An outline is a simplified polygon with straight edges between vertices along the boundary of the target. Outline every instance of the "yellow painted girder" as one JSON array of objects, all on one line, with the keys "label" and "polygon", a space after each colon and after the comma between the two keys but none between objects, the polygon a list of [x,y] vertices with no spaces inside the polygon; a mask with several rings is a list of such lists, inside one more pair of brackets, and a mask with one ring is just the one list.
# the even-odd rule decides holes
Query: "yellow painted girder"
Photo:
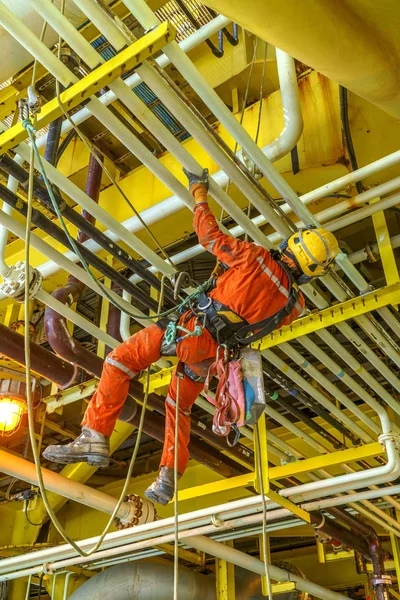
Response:
[{"label": "yellow painted girder", "polygon": [[[275,331],[258,342],[253,346],[263,350],[314,332],[319,330],[356,317],[391,304],[398,303],[400,296],[400,283],[398,282],[363,295],[356,297],[305,317],[298,319],[291,324]],[[169,384],[173,371],[175,367],[169,367],[158,371],[160,372],[151,375],[150,384],[150,391],[152,392]]]},{"label": "yellow painted girder", "polygon": [[258,342],[254,346],[263,350],[314,332],[340,323],[397,302],[399,301],[400,293],[400,283],[395,283],[364,295],[356,297],[305,317],[298,319],[291,324],[275,331]]},{"label": "yellow painted girder", "polygon": [[[270,467],[268,473],[268,480],[272,481],[297,475],[336,465],[345,464],[360,460],[378,456],[384,453],[384,449],[380,443],[376,442],[357,447],[321,455],[301,460],[281,466]],[[178,500],[182,501],[241,487],[255,486],[256,477],[254,471],[238,476],[185,489],[178,493]],[[270,490],[266,494],[272,499],[271,494],[276,494]],[[268,482],[264,481],[264,487],[268,490]]]},{"label": "yellow painted girder", "polygon": [[[176,30],[170,23],[165,22],[135,42],[77,82],[62,93],[60,97],[63,105],[68,111],[77,106],[126,72],[138,66],[144,60],[158,51],[169,42],[175,40]],[[20,122],[0,135],[0,152],[4,153],[27,138],[27,132]],[[37,116],[37,129],[41,129],[63,114],[57,98],[55,98],[42,107]]]}]

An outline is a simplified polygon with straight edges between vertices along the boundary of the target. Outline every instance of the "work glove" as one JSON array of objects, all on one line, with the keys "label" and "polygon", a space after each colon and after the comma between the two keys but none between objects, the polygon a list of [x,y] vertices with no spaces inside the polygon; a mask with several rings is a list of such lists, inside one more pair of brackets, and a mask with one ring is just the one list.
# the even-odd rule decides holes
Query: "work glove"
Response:
[{"label": "work glove", "polygon": [[196,184],[198,184],[203,185],[208,191],[209,187],[209,172],[207,168],[205,168],[200,176],[194,174],[183,168],[183,171],[188,179],[189,185],[189,190],[191,190],[192,186]]}]

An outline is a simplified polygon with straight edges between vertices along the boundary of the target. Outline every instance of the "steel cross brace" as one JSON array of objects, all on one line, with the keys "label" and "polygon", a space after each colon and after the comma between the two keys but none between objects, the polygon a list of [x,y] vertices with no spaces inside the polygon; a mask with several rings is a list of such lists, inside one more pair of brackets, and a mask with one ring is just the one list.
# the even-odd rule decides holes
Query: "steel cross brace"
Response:
[{"label": "steel cross brace", "polygon": [[[168,43],[174,40],[176,35],[176,30],[170,23],[164,22],[106,62],[87,75],[83,79],[72,85],[59,95],[64,108],[69,111],[88,99],[97,92],[125,73],[138,66],[146,59],[150,57],[160,50]],[[0,135],[0,155],[27,139],[27,133],[20,121],[15,125]],[[63,114],[56,97],[43,106],[37,116],[36,129],[41,129]]]},{"label": "steel cross brace", "polygon": [[367,294],[353,298],[341,303],[332,306],[326,309],[296,320],[291,324],[276,330],[253,346],[263,350],[314,332],[340,323],[386,306],[390,304],[397,304],[400,299],[400,282],[395,283],[371,292]]}]

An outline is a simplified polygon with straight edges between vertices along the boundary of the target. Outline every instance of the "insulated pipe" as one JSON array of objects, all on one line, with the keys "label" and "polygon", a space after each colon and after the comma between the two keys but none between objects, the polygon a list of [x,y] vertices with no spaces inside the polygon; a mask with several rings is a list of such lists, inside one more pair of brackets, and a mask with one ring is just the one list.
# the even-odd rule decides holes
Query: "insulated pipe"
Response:
[{"label": "insulated pipe", "polygon": [[[202,167],[186,150],[172,134],[133,92],[123,80],[119,79],[110,83],[110,87],[116,95],[143,123],[187,169],[193,172],[202,173]],[[35,8],[65,39],[74,50],[82,56],[89,67],[94,68],[98,65],[99,61],[105,62],[97,52],[53,5],[49,0],[32,0]],[[216,189],[212,184],[211,193],[229,214],[243,226],[252,238],[265,245],[267,240],[260,230],[253,225],[251,221],[229,197],[222,189]],[[268,206],[237,168],[226,156],[224,152],[206,135],[203,144],[209,151],[215,147],[217,152],[230,175],[239,187],[243,187],[244,192],[257,203],[257,199],[261,202],[260,209]],[[129,36],[124,36],[115,24],[110,19],[107,31],[102,31],[110,42],[119,51],[132,41]],[[98,21],[94,19],[98,11],[102,11],[101,7],[93,3],[91,10],[87,11],[89,18],[97,25]],[[183,125],[190,131],[190,126],[184,118],[186,109],[178,100],[180,106],[179,119]],[[267,210],[266,217],[273,221],[276,216],[273,211]],[[175,99],[175,95],[161,78],[161,83]],[[86,11],[86,6],[90,4],[90,0],[78,4]],[[152,71],[152,67],[146,63],[138,71],[142,69]],[[202,138],[204,137],[204,128],[196,122],[200,130]],[[154,93],[158,94],[158,90],[153,88]],[[191,121],[197,121],[192,116]],[[161,94],[159,99],[164,100]]]},{"label": "insulated pipe", "polygon": [[[76,366],[57,357],[51,352],[34,342],[30,342],[30,349],[32,365],[32,371],[39,374],[63,389],[68,388],[74,381],[77,375],[77,370]],[[1,324],[0,325],[0,353],[19,364],[24,364],[24,359],[23,336]]]},{"label": "insulated pipe", "polygon": [[293,57],[276,47],[276,56],[279,82],[280,86],[284,123],[284,127],[280,135],[263,149],[264,154],[270,161],[274,162],[282,158],[296,146],[302,134],[303,128],[303,122],[295,64]]},{"label": "insulated pipe", "polygon": [[[114,566],[93,576],[68,598],[72,600],[113,600],[117,598],[121,600],[148,600],[153,597],[159,600],[171,600],[173,594],[174,570],[173,563],[157,559],[149,559],[138,562],[131,562]],[[215,600],[216,596],[215,589],[215,579],[199,573],[183,566],[179,566],[178,577],[178,594],[179,600]]]},{"label": "insulated pipe", "polygon": [[[70,479],[64,477],[53,471],[43,468],[42,471],[45,487],[48,490],[89,507],[108,514],[112,514],[116,504],[116,499],[100,491]],[[20,480],[25,481],[34,485],[38,485],[36,469],[34,464],[0,449],[0,463],[2,472],[6,473]],[[129,519],[133,515],[132,510],[133,505],[126,502],[123,502],[116,516],[124,521]]]}]

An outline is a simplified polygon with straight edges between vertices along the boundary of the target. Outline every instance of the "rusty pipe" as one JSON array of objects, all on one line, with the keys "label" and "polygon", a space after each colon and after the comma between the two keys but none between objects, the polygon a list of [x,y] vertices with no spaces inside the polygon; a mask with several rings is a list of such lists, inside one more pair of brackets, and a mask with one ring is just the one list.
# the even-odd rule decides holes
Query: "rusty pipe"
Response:
[{"label": "rusty pipe", "polygon": [[[33,342],[30,342],[30,353],[31,357],[32,371],[51,381],[61,388],[67,388],[72,384],[76,377],[77,373],[77,366],[54,355],[52,352]],[[25,365],[24,342],[24,337],[20,334],[0,324],[0,353],[12,360],[21,365]]]},{"label": "rusty pipe", "polygon": [[[86,182],[85,193],[98,204],[99,199],[102,175],[102,166],[92,153],[90,157]],[[81,215],[88,222],[93,225],[95,225],[95,217],[88,212],[85,208],[82,208]],[[86,233],[80,230],[78,233],[77,240],[79,243],[83,243],[90,238]],[[99,157],[101,161],[103,157]]]},{"label": "rusty pipe", "polygon": [[391,577],[386,574],[384,562],[384,558],[385,554],[380,542],[379,537],[375,530],[370,526],[364,523],[343,509],[338,507],[330,507],[328,512],[350,527],[354,533],[362,537],[365,541],[368,547],[368,552],[367,556],[371,559],[373,567],[373,572],[370,577],[370,582],[376,594],[378,600],[388,600],[389,596],[389,589],[391,585]]},{"label": "rusty pipe", "polygon": [[336,520],[328,519],[321,513],[316,511],[310,512],[311,518],[311,525],[316,531],[316,537],[319,532],[332,539],[340,541],[343,544],[359,552],[365,556],[369,556],[369,548],[367,543],[363,537],[357,537],[348,529],[344,527],[339,523]]}]

